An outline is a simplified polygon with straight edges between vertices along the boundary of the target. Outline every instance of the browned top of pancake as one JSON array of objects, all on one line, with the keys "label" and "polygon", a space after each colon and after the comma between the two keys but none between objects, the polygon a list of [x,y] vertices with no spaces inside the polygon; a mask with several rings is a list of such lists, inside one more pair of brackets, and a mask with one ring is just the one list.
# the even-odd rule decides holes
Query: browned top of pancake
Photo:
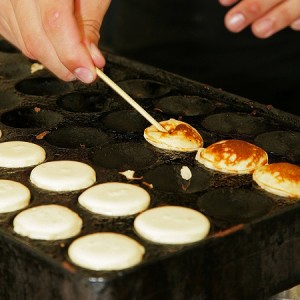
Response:
[{"label": "browned top of pancake", "polygon": [[299,183],[300,181],[300,167],[296,165],[288,163],[282,163],[284,162],[280,163],[276,163],[268,165],[264,167],[266,171],[275,177],[278,182],[279,183],[288,180],[292,183],[292,182]]},{"label": "browned top of pancake", "polygon": [[160,148],[178,151],[196,151],[203,146],[203,139],[197,130],[190,125],[184,122],[178,120],[172,119],[164,121],[159,122],[168,132],[162,132],[157,130],[153,125],[145,129],[144,136],[147,141],[155,146]]},{"label": "browned top of pancake", "polygon": [[208,147],[210,153],[214,155],[214,161],[218,162],[219,161],[223,161],[229,165],[232,163],[232,155],[236,155],[235,163],[238,163],[242,161],[249,160],[249,167],[251,164],[262,163],[260,159],[265,156],[264,162],[267,162],[267,157],[264,150],[252,144],[242,140],[228,140],[213,144]]},{"label": "browned top of pancake", "polygon": [[180,124],[169,130],[168,133],[163,133],[161,134],[168,135],[166,134],[175,135],[180,135],[184,136],[184,138],[191,141],[194,140],[202,140],[198,132],[197,132],[190,126],[186,124]]}]

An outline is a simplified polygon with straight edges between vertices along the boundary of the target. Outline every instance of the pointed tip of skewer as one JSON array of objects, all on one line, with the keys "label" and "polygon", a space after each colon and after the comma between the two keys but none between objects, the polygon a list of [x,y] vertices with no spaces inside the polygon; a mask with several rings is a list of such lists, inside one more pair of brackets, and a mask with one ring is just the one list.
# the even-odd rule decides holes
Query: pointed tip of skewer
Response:
[{"label": "pointed tip of skewer", "polygon": [[96,71],[97,75],[115,91],[126,101],[132,106],[144,117],[153,125],[155,126],[157,130],[162,131],[160,132],[168,133],[168,131],[150,115],[123,90],[114,82],[102,71],[96,67]]},{"label": "pointed tip of skewer", "polygon": [[169,133],[167,129],[165,129],[162,125],[158,123],[160,125],[156,127],[158,130],[164,133]]}]

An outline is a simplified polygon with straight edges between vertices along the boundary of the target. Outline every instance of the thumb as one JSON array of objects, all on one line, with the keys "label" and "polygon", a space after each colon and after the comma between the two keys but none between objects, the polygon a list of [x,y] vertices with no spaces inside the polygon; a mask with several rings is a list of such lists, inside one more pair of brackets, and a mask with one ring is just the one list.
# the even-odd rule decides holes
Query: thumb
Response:
[{"label": "thumb", "polygon": [[101,52],[98,48],[98,44],[100,37],[100,33],[99,33],[102,23],[104,17],[109,7],[111,0],[76,0],[75,3],[75,13],[83,38],[84,42],[86,46],[89,51],[95,65],[102,69],[105,64],[105,59]]}]

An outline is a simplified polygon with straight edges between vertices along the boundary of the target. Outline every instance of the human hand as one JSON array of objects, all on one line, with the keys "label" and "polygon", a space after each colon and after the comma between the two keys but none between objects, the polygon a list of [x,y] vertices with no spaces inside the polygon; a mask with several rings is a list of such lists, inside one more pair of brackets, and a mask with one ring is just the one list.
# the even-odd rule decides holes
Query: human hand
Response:
[{"label": "human hand", "polygon": [[24,53],[28,57],[32,59],[37,60],[58,77],[66,81],[74,80],[77,78],[86,83],[90,83],[96,78],[95,67],[103,68],[105,64],[105,60],[97,46],[99,38],[99,31],[102,21],[111,1],[109,0],[27,0],[0,0],[0,34]]},{"label": "human hand", "polygon": [[295,30],[300,30],[300,0],[224,0],[219,0],[220,3],[225,6],[229,6],[236,4],[225,16],[225,25],[231,32],[239,32],[249,25],[251,25],[252,33],[259,38],[267,38],[279,31],[287,27],[290,27]]}]

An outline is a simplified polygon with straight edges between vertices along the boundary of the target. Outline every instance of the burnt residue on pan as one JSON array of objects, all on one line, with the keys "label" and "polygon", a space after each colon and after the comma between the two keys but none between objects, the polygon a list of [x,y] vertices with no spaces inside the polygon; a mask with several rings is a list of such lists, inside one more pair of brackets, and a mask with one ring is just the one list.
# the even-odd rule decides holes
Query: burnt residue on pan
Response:
[{"label": "burnt residue on pan", "polygon": [[192,117],[210,114],[214,111],[216,107],[213,101],[197,96],[178,96],[175,95],[173,96],[164,97],[155,102],[155,107],[156,109],[168,115],[177,116],[181,116]]},{"label": "burnt residue on pan", "polygon": [[220,188],[208,192],[199,197],[197,201],[197,206],[200,211],[214,219],[215,222],[222,226],[232,224],[230,225],[241,223],[247,223],[266,215],[272,209],[272,201],[266,196],[248,188],[241,188],[237,189],[229,188]]},{"label": "burnt residue on pan", "polygon": [[269,153],[277,158],[281,158],[283,160],[298,164],[300,163],[300,132],[292,131],[284,131],[273,131],[264,133],[256,137],[254,141],[259,146]]},{"label": "burnt residue on pan", "polygon": [[144,143],[128,142],[121,143],[114,143],[107,145],[95,150],[91,155],[91,159],[94,165],[110,169],[114,169],[120,171],[133,170],[133,171],[142,169],[146,168],[155,164],[158,158],[157,154],[146,145]]},{"label": "burnt residue on pan", "polygon": [[13,108],[21,104],[22,103],[22,99],[23,98],[19,97],[13,93],[8,91],[0,91],[0,110],[5,110]]},{"label": "burnt residue on pan", "polygon": [[30,66],[31,64],[27,61],[24,62],[24,58],[22,57],[15,57],[13,60],[11,57],[7,57],[4,59],[0,59],[0,79],[3,80],[11,80],[20,79],[26,77],[30,75]]},{"label": "burnt residue on pan", "polygon": [[45,139],[48,143],[57,147],[66,148],[89,148],[106,144],[110,140],[106,133],[97,128],[87,127],[62,127],[53,130],[45,136]]},{"label": "burnt residue on pan", "polygon": [[259,134],[267,131],[271,126],[268,121],[261,117],[257,116],[253,116],[246,113],[241,113],[228,112],[224,113],[220,113],[211,115],[205,118],[202,122],[202,126],[209,131],[214,132],[225,135],[234,136],[255,136]]},{"label": "burnt residue on pan", "polygon": [[60,113],[46,109],[38,107],[29,107],[25,108],[16,109],[2,114],[1,121],[6,125],[16,128],[45,128],[43,127],[50,128],[59,125],[63,121],[64,117]]},{"label": "burnt residue on pan", "polygon": [[57,78],[51,77],[42,78],[38,77],[34,77],[34,78],[25,79],[21,81],[16,84],[16,90],[22,93],[27,95],[42,96],[61,95],[59,94],[70,92],[73,88],[72,84],[70,83],[63,82]]},{"label": "burnt residue on pan", "polygon": [[[295,238],[299,232],[299,201],[289,201],[285,198],[271,195],[253,184],[251,174],[244,175],[226,174],[208,169],[195,161],[196,152],[184,153],[156,148],[145,141],[142,131],[151,124],[134,111],[131,106],[99,79],[89,85],[76,82],[64,82],[55,78],[46,70],[30,74],[31,63],[22,54],[1,52],[0,57],[0,128],[2,132],[1,141],[21,140],[35,143],[45,148],[47,161],[58,160],[75,160],[89,164],[97,172],[97,183],[117,181],[138,185],[147,190],[151,197],[150,207],[165,205],[181,205],[203,212],[211,222],[211,230],[207,238],[195,244],[171,246],[152,243],[140,237],[133,229],[134,216],[126,217],[109,217],[95,214],[78,205],[78,197],[82,191],[56,193],[36,188],[30,181],[30,173],[33,167],[14,169],[0,168],[1,178],[15,180],[28,186],[32,195],[29,207],[52,203],[64,205],[78,213],[83,219],[82,235],[100,231],[110,231],[127,234],[142,244],[147,251],[141,264],[126,270],[101,272],[86,270],[74,265],[67,257],[68,246],[75,238],[53,242],[34,240],[13,233],[13,218],[18,212],[0,215],[0,246],[1,265],[0,299],[33,299],[56,300],[76,299],[80,300],[175,299],[259,299],[269,294],[269,288],[277,288],[283,277],[286,284],[296,283],[292,276],[300,274],[291,263],[291,259],[298,257],[299,244]],[[299,146],[300,119],[294,116],[288,116],[258,104],[193,81],[147,66],[140,65],[122,58],[108,55],[105,73],[115,81],[158,121],[174,118],[187,122],[199,131],[203,137],[205,147],[221,139],[240,138],[260,145],[267,150],[272,162],[284,160],[299,163]],[[275,130],[285,131],[282,133],[271,133]]]}]

